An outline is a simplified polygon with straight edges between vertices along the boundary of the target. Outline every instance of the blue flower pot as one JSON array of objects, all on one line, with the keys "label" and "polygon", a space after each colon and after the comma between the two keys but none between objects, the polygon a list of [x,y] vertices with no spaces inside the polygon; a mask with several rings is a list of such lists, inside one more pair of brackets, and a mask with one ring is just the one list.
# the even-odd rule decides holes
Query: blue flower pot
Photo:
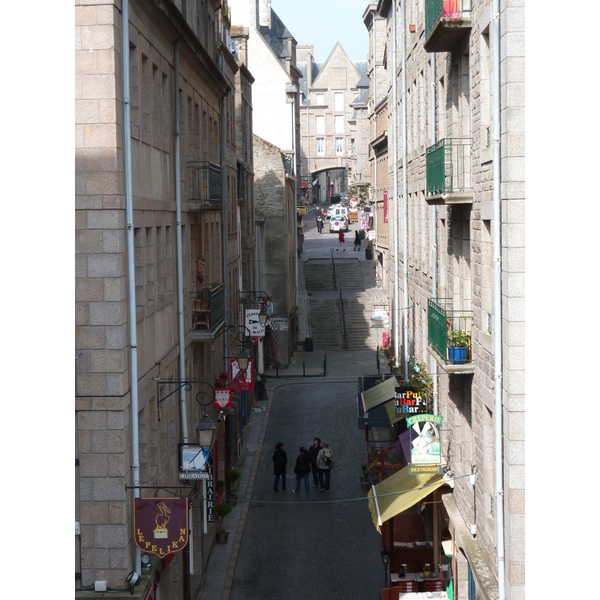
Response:
[{"label": "blue flower pot", "polygon": [[450,364],[462,364],[467,361],[468,351],[468,346],[461,346],[459,347],[448,347],[448,356]]}]

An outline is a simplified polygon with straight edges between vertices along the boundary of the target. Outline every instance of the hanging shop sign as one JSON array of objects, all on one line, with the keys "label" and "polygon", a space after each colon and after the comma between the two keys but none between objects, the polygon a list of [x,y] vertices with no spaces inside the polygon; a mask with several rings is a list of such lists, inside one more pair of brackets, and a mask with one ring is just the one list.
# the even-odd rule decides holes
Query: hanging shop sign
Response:
[{"label": "hanging shop sign", "polygon": [[231,383],[235,382],[236,391],[251,391],[253,388],[253,379],[252,375],[253,371],[253,362],[250,358],[248,366],[244,375],[240,370],[237,359],[230,359],[230,375]]},{"label": "hanging shop sign", "polygon": [[210,450],[208,447],[204,447],[197,444],[179,444],[179,462],[180,480],[188,480],[207,479],[206,468],[206,464],[209,458]]},{"label": "hanging shop sign", "polygon": [[134,518],[135,544],[144,552],[154,554],[164,559],[168,554],[182,551],[188,543],[188,498],[135,498],[134,509]]},{"label": "hanging shop sign", "polygon": [[395,402],[396,412],[407,415],[422,414],[427,412],[425,399],[422,393],[412,386],[403,385],[395,387]]},{"label": "hanging shop sign", "polygon": [[213,461],[211,457],[207,462],[206,471],[209,477],[206,481],[206,508],[207,522],[211,523],[215,521],[215,510],[214,512],[215,504],[214,479]]},{"label": "hanging shop sign", "polygon": [[246,309],[245,314],[245,326],[249,331],[251,336],[264,337],[265,333],[265,326],[260,323],[259,317],[260,309]]},{"label": "hanging shop sign", "polygon": [[413,474],[420,473],[441,473],[442,469],[440,436],[440,432],[442,424],[442,416],[427,414],[418,414],[413,416],[407,417],[406,421],[407,425],[410,429],[411,449],[411,463],[409,466],[409,473]]},{"label": "hanging shop sign", "polygon": [[273,330],[288,331],[288,319],[285,317],[272,317],[270,320],[270,325]]},{"label": "hanging shop sign", "polygon": [[232,404],[232,391],[229,389],[216,389],[215,394],[214,405],[215,409],[219,410],[227,408],[231,408]]}]

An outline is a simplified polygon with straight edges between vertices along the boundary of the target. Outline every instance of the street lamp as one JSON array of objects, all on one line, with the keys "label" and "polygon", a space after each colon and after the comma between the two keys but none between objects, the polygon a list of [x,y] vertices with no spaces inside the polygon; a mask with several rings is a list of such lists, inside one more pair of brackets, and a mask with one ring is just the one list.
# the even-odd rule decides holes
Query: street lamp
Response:
[{"label": "street lamp", "polygon": [[237,358],[238,366],[240,371],[244,372],[247,370],[249,363],[249,356],[247,351],[244,345],[242,345],[242,348]]},{"label": "street lamp", "polygon": [[388,584],[388,565],[390,561],[390,553],[387,549],[383,548],[380,553],[384,567],[384,588],[388,587],[387,582]]},{"label": "street lamp", "polygon": [[261,325],[265,325],[267,321],[268,315],[267,309],[271,300],[266,292],[259,290],[254,290],[250,291],[241,291],[239,296],[243,296],[240,300],[240,304],[246,304],[249,299],[255,299],[260,306],[259,316],[259,321]]},{"label": "street lamp", "polygon": [[211,391],[211,396],[207,402],[201,402],[200,397],[208,395],[203,391],[199,391],[196,395],[196,400],[199,405],[203,407],[204,411],[203,415],[200,421],[196,426],[196,432],[199,445],[210,449],[212,447],[213,439],[216,428],[214,421],[209,416],[207,412],[207,406],[214,405],[215,391],[214,387],[209,382],[196,382],[201,383],[209,387]]}]

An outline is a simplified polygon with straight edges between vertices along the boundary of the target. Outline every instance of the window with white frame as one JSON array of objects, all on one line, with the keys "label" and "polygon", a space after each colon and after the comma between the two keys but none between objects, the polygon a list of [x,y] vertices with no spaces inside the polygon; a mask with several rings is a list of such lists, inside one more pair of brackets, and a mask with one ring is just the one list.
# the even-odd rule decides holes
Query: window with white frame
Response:
[{"label": "window with white frame", "polygon": [[344,116],[342,115],[337,115],[334,117],[335,131],[336,134],[340,134],[344,133]]},{"label": "window with white frame", "polygon": [[337,92],[335,93],[334,94],[334,111],[337,112],[344,112],[344,96],[343,92]]},{"label": "window with white frame", "polygon": [[317,105],[321,105],[325,104],[325,97],[324,93],[317,93],[316,96],[316,103]]},{"label": "window with white frame", "polygon": [[340,156],[343,155],[344,151],[344,138],[342,137],[335,137],[335,142],[336,156]]},{"label": "window with white frame", "polygon": [[323,115],[317,115],[315,118],[315,130],[316,134],[325,134],[325,116]]},{"label": "window with white frame", "polygon": [[317,156],[324,156],[325,154],[325,139],[321,137],[322,138],[316,138],[316,152]]}]

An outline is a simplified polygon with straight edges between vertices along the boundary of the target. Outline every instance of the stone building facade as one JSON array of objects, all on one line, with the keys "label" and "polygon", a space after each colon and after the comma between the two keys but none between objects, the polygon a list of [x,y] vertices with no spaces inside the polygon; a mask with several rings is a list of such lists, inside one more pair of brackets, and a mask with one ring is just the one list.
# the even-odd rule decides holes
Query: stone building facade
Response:
[{"label": "stone building facade", "polygon": [[[523,599],[525,594],[524,431],[525,409],[524,382],[524,69],[524,7],[499,1],[500,40],[495,40],[492,1],[446,3],[441,1],[402,3],[380,0],[371,10],[374,19],[364,21],[371,32],[371,61],[375,66],[380,48],[372,41],[376,16],[386,20],[386,100],[388,116],[387,136],[379,125],[378,108],[384,106],[383,98],[371,108],[373,167],[387,137],[387,185],[374,176],[378,204],[386,191],[390,228],[377,230],[377,241],[391,305],[400,307],[393,317],[392,334],[399,342],[399,372],[403,372],[407,357],[412,355],[423,361],[435,380],[439,414],[443,417],[443,456],[455,477],[453,493],[443,496],[439,509],[440,521],[447,524],[455,546],[454,582],[456,598],[498,598]],[[444,330],[441,354],[432,315],[442,318],[449,331],[462,330],[467,334],[467,362],[459,365],[451,361],[451,343]],[[499,43],[500,61],[500,164],[494,164],[493,43]],[[496,340],[501,339],[501,375],[496,365]],[[494,246],[494,228],[500,227],[501,247]],[[495,388],[501,384],[501,411],[497,409]],[[501,286],[495,286],[496,264],[501,271]],[[499,184],[494,184],[494,166],[499,169]],[[496,448],[501,447],[502,464],[497,461]],[[391,156],[396,135],[396,164]],[[495,198],[499,206],[499,219],[495,216]],[[496,318],[501,316],[501,328],[496,329]],[[503,483],[500,490],[497,485],[498,472]],[[500,293],[498,315],[495,293]]]},{"label": "stone building facade", "polygon": [[367,104],[369,127],[369,146],[368,157],[371,174],[371,198],[373,215],[373,230],[376,265],[376,280],[384,292],[389,295],[388,287],[390,279],[389,273],[391,252],[389,234],[390,225],[394,216],[390,214],[388,198],[389,193],[388,184],[389,179],[388,156],[390,142],[388,128],[388,80],[385,68],[386,60],[387,39],[386,22],[377,11],[377,4],[371,3],[363,13],[363,22],[369,33],[368,72],[370,93]]},{"label": "stone building facade", "polygon": [[[272,290],[271,295],[275,315],[280,311],[279,307],[294,307],[296,285],[294,265],[296,261],[297,253],[295,244],[296,228],[296,213],[295,180],[287,157],[279,148],[255,135],[254,141],[255,163],[255,204],[257,219],[257,255],[264,258],[259,265],[259,280],[265,283],[263,290]],[[290,357],[294,351],[295,337],[294,332],[290,332],[288,327],[288,331],[279,331],[279,338],[274,340],[276,347],[282,350],[281,357]],[[290,322],[295,323],[295,315],[291,315]],[[270,356],[271,361],[277,357]]]},{"label": "stone building facade", "polygon": [[[311,190],[310,199],[316,198],[320,203],[328,201],[333,193],[345,194],[351,184],[370,185],[370,169],[368,165],[368,118],[366,112],[369,84],[366,71],[367,63],[363,61],[355,62],[350,60],[338,41],[324,64],[314,61],[314,47],[307,45],[299,46],[297,50],[298,67],[302,72],[300,87],[302,98],[300,113],[301,122],[302,184],[305,191]],[[316,190],[309,187],[316,179],[319,183]]]},{"label": "stone building facade", "polygon": [[[240,189],[251,188],[252,152],[243,145],[251,139],[249,73],[239,76],[240,67],[228,49],[229,16],[226,4],[218,0],[126,2],[109,0],[75,2],[76,130],[76,519],[81,529],[76,539],[76,580],[78,589],[93,590],[96,581],[105,581],[109,589],[128,591],[126,575],[137,569],[133,527],[134,496],[141,485],[140,496],[171,494],[163,488],[179,485],[178,446],[182,441],[197,442],[195,428],[205,411],[216,421],[211,389],[227,361],[225,326],[240,324],[241,249],[253,249],[253,215],[244,212]],[[207,488],[194,481],[181,494],[197,497],[191,509],[193,535],[193,576],[188,573],[189,549],[170,555],[159,582],[163,597],[176,598],[199,591],[217,527],[209,517]],[[249,392],[241,394],[227,417],[218,424],[211,453],[216,479],[236,463],[241,429],[246,421]],[[134,274],[129,273],[124,128],[124,99],[121,37],[123,29],[121,8],[126,5],[128,12],[132,222]],[[194,297],[211,283],[222,320],[197,331]],[[237,139],[236,84],[246,105],[246,134]],[[150,594],[156,582],[153,570],[144,573],[140,586]],[[201,381],[188,389],[175,382],[183,380]],[[252,262],[244,283],[254,286]],[[128,307],[135,301],[135,328]],[[181,217],[179,224],[176,198],[179,190]],[[130,276],[135,278],[135,294],[130,294]],[[243,173],[245,185],[238,187],[238,174]],[[153,566],[161,567],[159,558],[153,555]],[[240,238],[251,231],[250,241]]]},{"label": "stone building facade", "polygon": [[[300,130],[298,83],[301,74],[296,65],[296,41],[285,25],[271,8],[270,0],[230,0],[233,25],[247,31],[247,37],[242,42],[247,54],[247,66],[254,79],[252,86],[253,110],[255,189],[255,209],[257,248],[256,289],[272,297],[272,316],[287,319],[288,327],[268,344],[267,357],[278,357],[282,367],[287,365],[296,346],[297,332],[297,263],[298,234],[295,208],[299,200]],[[277,181],[274,190],[264,186],[272,178]],[[263,202],[267,196],[270,202]],[[266,227],[269,221],[273,227]]]}]

